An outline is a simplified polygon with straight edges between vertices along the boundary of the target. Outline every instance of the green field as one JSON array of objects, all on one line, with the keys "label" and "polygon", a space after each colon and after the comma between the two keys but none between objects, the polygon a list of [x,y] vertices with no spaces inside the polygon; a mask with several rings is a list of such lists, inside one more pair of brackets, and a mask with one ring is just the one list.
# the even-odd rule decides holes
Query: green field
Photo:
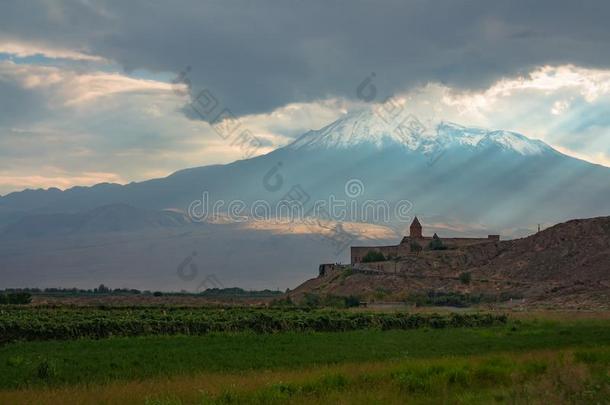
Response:
[{"label": "green field", "polygon": [[[510,319],[505,323],[492,322],[487,326],[463,326],[423,322],[418,328],[384,330],[380,326],[336,332],[295,331],[257,332],[250,330],[231,332],[214,332],[191,336],[180,335],[117,337],[94,339],[20,341],[0,345],[0,403],[138,403],[161,404],[206,403],[395,403],[415,402],[430,403],[441,401],[452,403],[530,403],[556,394],[556,403],[606,403],[610,393],[610,322],[606,319],[554,320]],[[366,313],[374,319],[411,319],[403,314]],[[417,315],[423,319],[451,319],[451,316]],[[338,319],[363,313],[340,312]],[[328,312],[313,311],[307,315],[315,318]]]}]

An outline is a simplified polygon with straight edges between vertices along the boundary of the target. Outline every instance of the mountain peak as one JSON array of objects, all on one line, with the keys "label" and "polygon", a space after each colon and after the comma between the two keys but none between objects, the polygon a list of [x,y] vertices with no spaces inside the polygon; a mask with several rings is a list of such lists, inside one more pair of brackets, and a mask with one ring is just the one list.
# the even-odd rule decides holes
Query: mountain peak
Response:
[{"label": "mountain peak", "polygon": [[460,146],[473,149],[493,146],[523,155],[536,155],[553,149],[542,141],[530,139],[516,132],[500,130],[491,130],[473,127],[466,127],[455,123],[443,121],[433,122],[419,120],[412,115],[402,115],[400,121],[392,122],[387,122],[383,116],[370,109],[349,113],[323,128],[305,133],[288,146],[289,149],[346,149],[363,146],[374,147],[378,149],[398,146],[413,151],[427,153],[432,150],[445,149],[454,146]]},{"label": "mountain peak", "polygon": [[324,148],[347,148],[362,144],[369,144],[379,147],[389,144],[409,144],[410,139],[399,127],[395,130],[378,115],[371,110],[367,109],[349,113],[338,119],[332,123],[318,130],[310,131],[304,134],[288,146],[293,149],[299,149],[303,148],[307,149]]}]

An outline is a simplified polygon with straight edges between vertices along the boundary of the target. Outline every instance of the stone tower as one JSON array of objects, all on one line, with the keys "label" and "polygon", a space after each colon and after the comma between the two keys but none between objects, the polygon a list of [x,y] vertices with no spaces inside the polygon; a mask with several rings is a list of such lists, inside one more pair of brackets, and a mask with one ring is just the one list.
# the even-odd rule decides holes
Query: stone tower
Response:
[{"label": "stone tower", "polygon": [[410,226],[410,238],[422,238],[422,227],[417,217],[416,216]]}]

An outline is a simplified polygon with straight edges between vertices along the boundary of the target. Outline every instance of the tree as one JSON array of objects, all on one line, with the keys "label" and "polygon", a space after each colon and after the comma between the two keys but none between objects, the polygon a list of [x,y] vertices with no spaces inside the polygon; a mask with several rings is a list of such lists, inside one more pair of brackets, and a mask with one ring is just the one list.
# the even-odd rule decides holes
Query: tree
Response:
[{"label": "tree", "polygon": [[111,292],[112,290],[108,287],[103,284],[100,284],[100,286],[94,289],[94,293],[103,294],[107,294]]},{"label": "tree", "polygon": [[415,253],[418,254],[422,251],[422,246],[416,241],[412,241],[410,244],[410,251]]},{"label": "tree", "polygon": [[386,259],[382,253],[378,251],[374,251],[372,250],[367,252],[367,254],[363,257],[362,262],[365,263],[376,262],[385,261]]}]

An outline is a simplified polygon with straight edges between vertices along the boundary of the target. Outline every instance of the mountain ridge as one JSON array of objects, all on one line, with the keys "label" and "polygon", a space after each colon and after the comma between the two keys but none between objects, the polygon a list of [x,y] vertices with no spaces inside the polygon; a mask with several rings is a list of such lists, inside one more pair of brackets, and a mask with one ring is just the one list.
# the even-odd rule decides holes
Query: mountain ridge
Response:
[{"label": "mountain ridge", "polygon": [[[451,131],[454,136],[456,131],[472,135],[479,135],[477,142],[481,141],[485,137],[490,138],[504,136],[508,135],[527,142],[532,146],[564,156],[590,164],[602,167],[607,167],[602,165],[564,154],[542,141],[529,138],[524,135],[514,131],[488,129],[483,127],[469,126],[462,125],[451,121],[440,121],[435,125],[438,138],[449,137],[444,132]],[[175,171],[164,177],[148,179],[146,180],[124,184],[107,182],[97,183],[90,186],[82,186],[78,185],[62,190],[56,187],[42,188],[33,189],[29,188],[23,190],[15,191],[0,196],[0,200],[15,194],[31,194],[50,193],[55,194],[70,191],[110,187],[123,187],[133,184],[137,184],[170,178],[185,171],[200,169],[206,167],[222,167],[236,163],[242,160],[221,164],[216,164],[180,169]],[[356,117],[362,117],[363,112],[358,113],[350,113],[323,127],[317,130],[310,130],[299,136],[290,143],[271,152],[266,155],[276,152],[282,149],[298,149],[304,145],[304,141],[307,137],[314,136],[319,136],[338,124]],[[392,127],[380,125],[381,131],[387,135],[397,131],[387,129]],[[383,122],[381,118],[375,116],[374,112],[368,111],[365,115],[372,116],[375,121]],[[404,143],[405,138],[399,135],[396,143]],[[356,146],[362,142],[353,142],[351,146]]]},{"label": "mountain ridge", "polygon": [[53,237],[106,232],[121,232],[155,228],[178,227],[192,222],[183,214],[170,211],[156,211],[140,209],[124,204],[109,204],[81,213],[40,214],[27,216],[6,227],[0,236],[15,238],[53,236]]},{"label": "mountain ridge", "polygon": [[[344,117],[316,131],[309,131],[290,144],[264,155],[223,165],[213,165],[180,170],[166,177],[122,185],[104,183],[89,187],[76,187],[63,191],[57,189],[17,192],[0,198],[0,221],[7,223],[31,214],[84,212],[100,206],[121,203],[149,210],[177,209],[186,212],[193,201],[201,199],[203,192],[208,192],[212,202],[238,200],[250,204],[258,200],[274,202],[286,195],[292,186],[299,185],[312,200],[325,200],[330,195],[344,197],[345,183],[356,178],[365,186],[360,199],[385,200],[391,205],[401,200],[410,200],[419,214],[442,218],[445,223],[481,223],[495,229],[529,227],[537,223],[556,223],[573,217],[602,215],[607,213],[607,201],[610,197],[610,169],[566,156],[540,141],[509,131],[469,128],[455,124],[441,123],[436,132],[409,133],[404,136],[388,134],[379,124],[379,118],[370,111]],[[265,183],[274,178],[281,179],[278,190]],[[311,140],[325,141],[329,136],[330,146],[324,142],[314,149]],[[345,145],[347,140],[353,140],[348,150],[333,145]],[[394,136],[387,145],[383,144],[388,136]],[[354,136],[353,130],[355,126],[361,131]]]}]

